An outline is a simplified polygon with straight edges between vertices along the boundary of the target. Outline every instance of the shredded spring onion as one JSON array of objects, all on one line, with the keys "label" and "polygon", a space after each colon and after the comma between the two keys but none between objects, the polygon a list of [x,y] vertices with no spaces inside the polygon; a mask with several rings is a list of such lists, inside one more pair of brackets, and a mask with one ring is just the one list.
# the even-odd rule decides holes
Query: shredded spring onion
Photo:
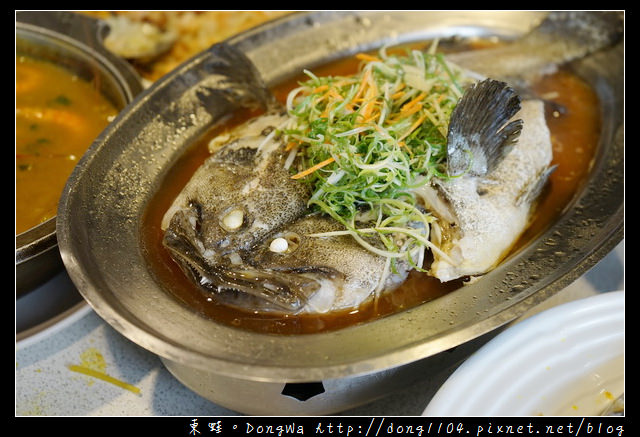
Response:
[{"label": "shredded spring onion", "polygon": [[358,73],[352,76],[337,76],[319,77],[308,71],[304,71],[309,78],[287,96],[286,106],[293,122],[282,130],[291,149],[297,156],[295,163],[288,162],[293,178],[311,183],[313,193],[309,205],[331,216],[342,223],[349,234],[365,247],[394,261],[403,258],[416,267],[414,258],[422,259],[424,248],[437,249],[429,240],[430,225],[435,220],[418,202],[412,190],[428,182],[434,176],[446,178],[446,145],[449,118],[466,85],[473,81],[462,70],[447,62],[442,54],[436,53],[434,44],[428,52],[413,50],[401,55],[388,54],[384,47],[376,56],[365,54],[357,55],[361,62]]}]

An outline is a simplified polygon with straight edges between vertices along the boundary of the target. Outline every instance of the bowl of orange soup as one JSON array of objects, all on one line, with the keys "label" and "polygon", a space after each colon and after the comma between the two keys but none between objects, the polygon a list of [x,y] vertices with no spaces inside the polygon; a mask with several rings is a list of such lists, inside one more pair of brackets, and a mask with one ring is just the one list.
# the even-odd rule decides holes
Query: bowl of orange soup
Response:
[{"label": "bowl of orange soup", "polygon": [[101,43],[109,30],[102,21],[70,12],[43,12],[25,11],[16,13],[16,194],[16,296],[24,294],[44,282],[62,269],[55,233],[58,201],[68,178],[83,155],[108,124],[114,120],[119,112],[142,90],[141,79],[128,63],[108,52]]}]

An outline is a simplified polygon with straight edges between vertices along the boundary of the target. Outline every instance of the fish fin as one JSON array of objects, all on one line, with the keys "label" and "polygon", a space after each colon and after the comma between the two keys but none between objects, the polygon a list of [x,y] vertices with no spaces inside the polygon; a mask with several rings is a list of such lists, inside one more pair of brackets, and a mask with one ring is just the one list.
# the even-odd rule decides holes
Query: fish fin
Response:
[{"label": "fish fin", "polygon": [[489,174],[509,152],[518,139],[523,124],[522,120],[509,121],[520,109],[520,98],[514,90],[505,83],[491,79],[487,79],[471,86],[464,94],[453,111],[450,121],[447,141],[448,171],[450,176],[457,176],[467,172],[477,176]]},{"label": "fish fin", "polygon": [[532,184],[530,184],[527,190],[522,193],[517,197],[516,201],[516,205],[518,206],[524,203],[530,204],[534,202],[538,197],[541,193],[546,184],[550,176],[556,169],[558,165],[554,165],[549,167],[544,168],[536,177]]}]

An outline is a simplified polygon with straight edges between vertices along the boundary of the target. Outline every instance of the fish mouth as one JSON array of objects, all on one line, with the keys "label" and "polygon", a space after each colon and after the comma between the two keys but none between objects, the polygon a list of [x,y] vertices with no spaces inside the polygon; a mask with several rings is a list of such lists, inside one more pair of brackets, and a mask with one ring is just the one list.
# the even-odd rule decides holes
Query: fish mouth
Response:
[{"label": "fish mouth", "polygon": [[243,264],[236,264],[221,257],[213,257],[213,261],[204,257],[197,248],[187,237],[168,229],[162,243],[169,250],[174,260],[202,291],[215,295],[217,300],[225,304],[246,309],[268,311],[282,311],[288,313],[296,313],[301,311],[313,296],[321,287],[320,279],[313,277],[317,274],[325,275],[332,273],[315,269],[261,269]]}]

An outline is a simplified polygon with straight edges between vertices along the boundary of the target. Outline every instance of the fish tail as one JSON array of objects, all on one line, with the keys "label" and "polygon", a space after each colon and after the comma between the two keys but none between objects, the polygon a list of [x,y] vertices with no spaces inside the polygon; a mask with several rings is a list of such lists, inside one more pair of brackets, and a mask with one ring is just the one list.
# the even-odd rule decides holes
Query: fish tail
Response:
[{"label": "fish tail", "polygon": [[[543,21],[531,32],[525,37],[523,41],[539,44],[540,40],[555,41],[565,41],[569,39],[584,49],[582,53],[576,53],[575,57],[584,56],[596,50],[618,42],[623,36],[624,13],[620,11],[554,11],[549,13]],[[566,58],[562,61],[570,61]]]},{"label": "fish tail", "polygon": [[580,59],[617,44],[624,39],[624,12],[614,11],[552,11],[545,15],[542,21],[525,35],[506,44],[491,48],[451,54],[447,57],[450,62],[482,76],[509,82],[512,86],[517,85],[526,89],[530,80],[538,75],[553,72],[559,66]]}]

